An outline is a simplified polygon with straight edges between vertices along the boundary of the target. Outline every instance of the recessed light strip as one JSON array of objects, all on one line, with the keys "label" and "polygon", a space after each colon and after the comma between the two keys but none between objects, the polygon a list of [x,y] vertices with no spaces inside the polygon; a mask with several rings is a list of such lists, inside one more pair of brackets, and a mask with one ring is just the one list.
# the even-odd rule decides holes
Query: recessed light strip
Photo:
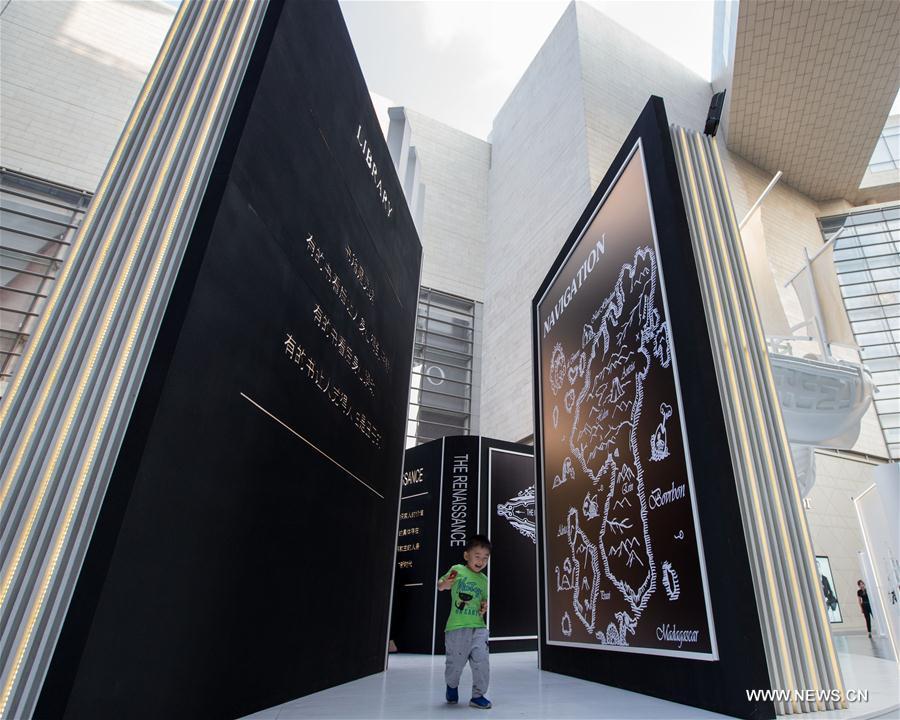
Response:
[{"label": "recessed light strip", "polygon": [[766,428],[775,434],[772,446],[785,473],[785,482],[778,484],[778,489],[786,496],[785,507],[792,538],[788,550],[797,555],[797,565],[803,579],[800,583],[807,607],[811,610],[816,632],[825,640],[825,645],[814,644],[818,655],[821,651],[820,668],[828,678],[828,687],[841,689],[840,707],[847,707],[841,674],[823,601],[813,569],[814,554],[796,479],[793,472],[793,463],[788,451],[789,445],[775,389],[775,383],[764,341],[764,333],[752,292],[752,285],[728,188],[717,143],[707,141],[711,149],[712,167],[723,196],[724,218],[729,227],[733,253],[739,258],[734,266],[739,271],[746,300],[743,304],[747,309],[756,339],[754,350],[758,360],[757,368],[763,375],[761,386],[766,388]]},{"label": "recessed light strip", "polygon": [[[769,544],[782,598],[788,606],[797,593],[792,594],[791,573],[782,534],[777,531],[783,527],[783,519],[778,517],[778,509],[773,500],[769,483],[774,474],[771,452],[765,438],[765,423],[760,421],[757,401],[758,385],[748,353],[751,340],[742,321],[741,306],[732,274],[733,260],[726,255],[719,218],[722,209],[714,203],[716,192],[708,176],[708,160],[702,140],[698,135],[694,135],[695,144],[701,159],[702,171],[710,207],[710,215],[715,225],[712,234],[717,240],[716,252],[723,284],[723,291],[728,294],[732,320],[736,328],[735,337],[739,343],[734,350],[745,381],[741,384],[742,402],[749,413],[749,426],[752,430],[758,465],[756,475],[760,496],[763,500],[762,507],[766,530],[769,534]],[[805,687],[815,687],[808,664],[802,662],[805,638],[794,619],[794,613],[783,612],[784,630],[789,640],[790,652],[789,659],[799,682]],[[815,709],[812,703],[803,702],[800,707],[804,712]]]},{"label": "recessed light strip", "polygon": [[[779,714],[846,707],[840,670],[812,567],[812,544],[799,496],[764,339],[728,189],[716,143],[703,136],[673,127],[672,133],[700,279],[729,436],[749,552],[773,687],[799,689],[797,680],[806,688],[840,689],[843,700],[812,703],[776,703]],[[793,607],[790,617],[781,607],[782,602]]]},{"label": "recessed light strip", "polygon": [[[785,449],[779,446],[780,438],[775,430],[775,423],[780,419],[773,405],[774,385],[767,384],[768,357],[752,291],[747,284],[746,262],[736,229],[728,224],[727,198],[720,183],[716,183],[716,194],[722,231],[723,248],[747,335],[748,370],[754,374],[753,395],[754,407],[761,438],[766,442],[768,466],[778,470],[763,475],[778,516],[779,544],[793,592],[795,613],[790,618],[796,636],[800,638],[805,658],[804,674],[812,679],[810,687],[818,688],[831,687],[822,650],[824,643],[813,643],[817,631],[809,583],[802,579],[798,550],[800,545],[788,492],[788,487],[795,483],[791,465],[785,462]],[[712,157],[711,142],[703,137],[707,150],[707,165],[712,177],[718,178]],[[830,701],[818,707],[834,709],[834,703]]]},{"label": "recessed light strip", "polygon": [[[74,416],[82,401],[87,381],[93,370],[98,351],[105,338],[102,328],[100,334],[94,333],[92,350],[87,363],[79,363],[81,380],[76,390],[74,398],[69,400],[69,410],[61,428],[55,435],[55,442],[48,462],[44,467],[31,510],[19,537],[19,541],[5,572],[0,590],[0,613],[5,612],[10,587],[36,525],[35,518],[44,501],[47,489],[63,450],[63,446],[73,426]],[[19,626],[19,644],[0,697],[0,717],[4,712],[14,681],[21,665],[22,657],[36,619],[35,610],[43,599],[39,597],[36,602],[32,595],[32,612],[28,613],[30,621],[23,627]],[[126,259],[126,269],[118,275],[117,288],[119,292],[128,278],[128,271],[141,238],[132,239]],[[123,214],[131,197],[111,199],[119,204],[119,211]],[[24,469],[25,473],[37,471],[40,466],[39,459],[36,468],[34,463]],[[32,568],[32,574],[37,570],[33,560],[26,565],[26,572]],[[167,117],[166,107],[161,107],[157,119]],[[59,476],[56,483],[65,494],[67,489]],[[195,37],[199,35],[202,25],[197,24],[192,33]],[[88,304],[88,296],[82,296],[81,309]],[[224,10],[220,14],[219,27],[227,14]],[[40,537],[50,530],[45,522]],[[110,233],[107,240],[121,240]],[[112,305],[107,306],[107,318],[111,308],[115,306],[115,299]],[[50,525],[55,524],[56,517],[48,519]],[[207,48],[207,57],[214,45],[209,44]],[[165,177],[163,173],[157,176],[159,182]],[[33,555],[36,550],[28,547],[29,554]],[[32,426],[41,418],[34,416]],[[149,142],[144,145],[149,150],[152,146]],[[200,80],[199,76],[194,82],[195,87]],[[19,577],[20,583],[27,578]],[[186,52],[181,59],[189,57]],[[132,214],[135,208],[128,208]],[[131,178],[136,181],[136,173]],[[170,149],[176,146],[170,144]]]},{"label": "recessed light strip", "polygon": [[[792,550],[792,543],[787,530],[785,515],[777,485],[792,478],[785,478],[784,467],[776,469],[761,400],[760,382],[756,374],[756,364],[751,355],[751,347],[759,340],[747,331],[744,314],[747,310],[746,298],[740,297],[733,268],[742,261],[744,257],[729,256],[721,220],[721,208],[714,206],[717,194],[712,182],[704,137],[697,133],[693,137],[700,159],[701,173],[713,223],[712,237],[716,239],[718,256],[732,317],[736,327],[740,351],[736,353],[746,382],[741,385],[746,392],[755,444],[758,449],[763,466],[758,476],[762,492],[767,499],[766,506],[770,521],[769,527],[774,529],[777,534],[771,546],[775,551],[774,561],[780,566],[783,581],[789,584],[787,597],[791,599],[794,612],[788,618],[786,629],[792,644],[804,653],[805,662],[800,662],[796,653],[791,654],[805,687],[817,690],[821,689],[810,639],[813,630],[808,624]],[[819,709],[825,709],[824,703],[818,702]],[[812,710],[811,704],[807,704],[808,710]]]},{"label": "recessed light strip", "polygon": [[[734,391],[728,373],[727,343],[725,336],[723,313],[714,309],[720,306],[721,301],[715,293],[714,281],[704,260],[704,251],[700,244],[707,231],[701,222],[696,186],[692,175],[689,154],[680,136],[684,131],[673,127],[673,142],[678,153],[676,157],[682,189],[685,194],[687,214],[705,309],[706,320],[712,342],[710,344],[716,368],[725,368],[726,372],[716,372],[726,426],[730,437],[740,434],[733,397]],[[729,448],[732,459],[745,538],[754,584],[760,587],[764,586],[766,577],[765,556],[757,550],[766,541],[760,533],[765,530],[752,521],[752,499],[750,495],[750,481],[744,476],[753,465],[749,459],[747,445],[743,443],[729,442]],[[764,646],[767,657],[778,657],[778,639],[771,612],[765,611],[763,604],[758,607]],[[782,677],[782,663],[770,661],[768,668],[773,687],[787,687]],[[782,705],[778,705],[780,714],[788,711]]]},{"label": "recessed light strip", "polygon": [[[52,370],[44,382],[42,391],[36,407],[31,411],[28,430],[19,441],[19,447],[9,471],[11,480],[22,468],[24,481],[36,487],[24,525],[20,525],[16,547],[9,555],[0,585],[0,619],[5,619],[5,611],[12,580],[18,569],[39,513],[44,504],[50,483],[63,450],[63,446],[72,428],[76,412],[79,408],[101,344],[105,338],[103,329],[94,336],[92,352],[85,363],[82,356],[76,360],[67,354],[82,316],[96,305],[96,298],[91,297],[90,290],[97,282],[104,265],[101,260],[97,259],[73,317],[69,322],[66,337],[56,352]],[[170,112],[170,106],[186,63],[203,28],[206,14],[212,3],[205,2],[162,104],[157,113],[150,135],[144,143],[138,166],[134,169],[122,196],[109,199],[118,206],[113,221],[104,238],[104,255],[123,237],[117,232],[125,214],[137,214],[131,200],[150,150],[156,147],[153,141]],[[80,380],[72,393],[62,400],[68,400],[68,411],[61,423],[44,415],[44,410],[60,372],[70,366],[81,367]],[[43,447],[39,457],[33,457],[27,467],[22,467],[29,441],[39,428],[44,433],[43,438],[53,437],[57,426],[54,445],[49,449]],[[141,239],[139,235],[131,241],[125,263],[125,270],[120,273],[118,287],[121,292]],[[46,464],[39,480],[30,473],[37,472],[46,457]],[[115,305],[115,300],[107,308],[107,319]],[[162,180],[164,173],[157,176]]]},{"label": "recessed light strip", "polygon": [[[70,398],[70,383],[65,379],[78,371],[82,364],[78,348],[90,339],[89,327],[79,319],[98,312],[98,295],[103,285],[112,279],[117,255],[127,249],[127,243],[121,242],[122,234],[117,237],[111,233],[122,217],[114,217],[102,244],[89,237],[84,240],[92,246],[100,246],[100,254],[90,260],[90,277],[81,284],[73,277],[73,312],[63,315],[68,306],[65,302],[57,308],[58,321],[64,328],[66,334],[62,342],[50,345],[45,358],[37,358],[35,369],[52,363],[49,372],[45,367],[39,384],[40,394],[36,404],[20,408],[20,414],[29,419],[28,427],[10,438],[10,442],[19,442],[16,454],[6,468],[8,485],[17,488],[0,513],[3,531],[0,555],[8,561],[0,586],[0,622],[7,619],[6,599],[10,591],[9,583],[24,547],[13,550],[16,539],[20,541],[29,534],[34,523],[41,526],[50,510],[44,503],[45,497],[54,498],[67,487],[59,477],[49,487],[29,473],[37,473],[48,454],[47,446],[60,425],[60,415]],[[165,74],[160,82],[171,81],[162,105],[146,107],[144,113],[153,116],[154,121],[124,191],[120,189],[111,191],[114,201],[107,203],[110,211],[117,208],[120,215],[130,202],[135,185],[140,188],[137,178],[159,128],[180,69],[176,67],[176,72]],[[184,47],[189,49],[197,32],[193,32]],[[93,228],[99,232],[108,224],[101,221]],[[112,214],[98,205],[100,215]],[[10,418],[10,425],[18,424],[15,418]],[[23,527],[22,518],[28,517]]]},{"label": "recessed light strip", "polygon": [[[109,453],[104,433],[111,417],[118,417],[120,405],[130,400],[121,392],[123,379],[135,377],[129,365],[136,345],[144,346],[145,322],[166,300],[159,288],[170,290],[174,275],[166,264],[181,255],[194,219],[186,215],[196,211],[212,163],[205,155],[219,143],[224,126],[221,116],[223,98],[233,99],[236,92],[235,76],[242,75],[246,62],[235,73],[235,63],[240,50],[245,61],[249,55],[248,28],[252,17],[257,30],[267,3],[229,2],[206,4],[220,9],[215,31],[206,46],[202,71],[192,74],[193,83],[190,97],[177,108],[181,114],[174,134],[166,129],[160,140],[169,144],[163,169],[173,166],[175,148],[181,147],[192,153],[180,175],[180,184],[173,204],[160,208],[155,204],[161,196],[156,185],[150,193],[137,236],[133,240],[97,332],[94,336],[87,365],[82,365],[77,395],[70,405],[65,424],[56,437],[50,462],[44,469],[44,480],[53,477],[55,464],[65,462],[67,468],[80,451],[78,479],[69,495],[62,522],[58,525],[52,551],[45,560],[37,596],[33,596],[11,665],[7,666],[0,703],[0,716],[10,709],[21,715],[19,701],[30,671],[17,683],[30,645],[34,648],[27,659],[32,662],[36,652],[53,652],[32,643],[37,627],[43,626],[42,609],[54,592],[58,568],[68,566],[74,539],[90,537],[80,525],[74,534],[73,519],[81,514],[81,497],[97,497],[96,484],[105,478],[97,478],[95,459],[102,444],[105,458]],[[129,299],[135,289],[130,269],[147,273],[134,314]],[[70,429],[77,415],[77,427],[94,431],[85,453]],[[149,240],[164,217],[168,218],[161,243]],[[117,359],[110,384],[103,369],[113,353]],[[106,394],[99,408],[95,405],[97,383]],[[138,250],[154,251],[152,264],[145,266],[147,254]],[[124,314],[130,325],[125,329],[116,313]],[[157,174],[157,185],[164,182],[167,172]],[[206,101],[201,111],[196,103],[200,96]],[[210,90],[215,73],[219,75],[214,90]],[[227,26],[226,41],[218,45]],[[38,470],[32,462],[24,470]],[[99,422],[92,416],[100,410]],[[23,538],[32,534],[28,527]],[[196,34],[200,24],[192,26]],[[206,96],[212,93],[212,105]]]},{"label": "recessed light strip", "polygon": [[[127,149],[132,150],[134,130],[144,116],[148,101],[157,90],[157,80],[167,61],[169,52],[179,34],[190,4],[185,2],[179,10],[165,39],[161,51],[152,67],[121,137],[118,142],[96,193],[74,239],[69,255],[46,303],[37,327],[32,335],[9,388],[0,404],[0,429],[4,429],[14,407],[18,409],[23,399],[19,394],[27,376],[29,368],[51,322],[56,316],[55,310],[62,297],[71,293],[69,279],[85,255],[95,247],[88,237],[93,234],[94,223],[101,208],[106,209],[105,200],[111,185],[119,181],[123,169],[120,164]],[[5,455],[0,454],[0,464],[7,469],[0,490],[0,513],[8,496],[14,475],[9,466]],[[24,422],[25,414],[15,414]],[[89,290],[91,285],[89,281],[84,288]],[[13,433],[15,428],[10,428],[8,432]]]},{"label": "recessed light strip", "polygon": [[[754,516],[745,518],[745,530],[753,531],[757,543],[748,543],[748,552],[759,555],[755,567],[762,567],[762,575],[757,581],[767,601],[760,610],[763,628],[769,630],[770,638],[767,646],[772,653],[769,668],[773,683],[791,687],[794,683],[781,616],[780,596],[769,550],[765,523],[762,519],[761,503],[756,484],[752,478],[756,465],[751,455],[752,445],[741,405],[737,372],[726,323],[728,319],[711,252],[708,226],[695,172],[696,160],[684,129],[678,128],[675,134],[691,199],[687,209],[694,217],[699,236],[692,238],[698,267],[703,267],[708,281],[701,288],[707,296],[707,318],[713,322],[713,346],[721,349],[724,362],[718,369],[726,420],[730,430],[732,457],[741,457],[743,462],[735,463],[734,469],[738,485],[749,500],[747,504]],[[772,617],[762,609],[771,607]]]}]

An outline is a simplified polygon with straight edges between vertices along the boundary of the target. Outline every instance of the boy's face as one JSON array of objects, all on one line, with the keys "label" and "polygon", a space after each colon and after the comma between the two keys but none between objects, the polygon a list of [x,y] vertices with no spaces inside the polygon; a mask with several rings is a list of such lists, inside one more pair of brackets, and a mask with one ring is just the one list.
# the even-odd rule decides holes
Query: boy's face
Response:
[{"label": "boy's face", "polygon": [[469,550],[464,552],[464,558],[469,569],[475,572],[480,572],[488,563],[490,552],[486,548],[477,546]]}]

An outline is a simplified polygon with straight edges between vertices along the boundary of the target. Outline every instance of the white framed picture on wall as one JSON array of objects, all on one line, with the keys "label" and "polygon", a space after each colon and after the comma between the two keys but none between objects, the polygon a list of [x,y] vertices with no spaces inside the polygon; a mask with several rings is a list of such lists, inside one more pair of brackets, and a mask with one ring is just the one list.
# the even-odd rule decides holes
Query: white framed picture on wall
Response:
[{"label": "white framed picture on wall", "polygon": [[829,558],[826,556],[816,556],[815,560],[825,603],[828,618],[830,623],[843,623],[842,616],[838,600],[837,593],[831,570]]}]

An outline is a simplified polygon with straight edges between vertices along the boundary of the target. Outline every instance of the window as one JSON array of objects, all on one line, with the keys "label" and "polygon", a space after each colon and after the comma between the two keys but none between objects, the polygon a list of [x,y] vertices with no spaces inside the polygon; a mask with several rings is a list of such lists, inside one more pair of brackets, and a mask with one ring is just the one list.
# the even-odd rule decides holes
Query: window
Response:
[{"label": "window", "polygon": [[900,170],[900,117],[895,116],[889,119],[878,140],[868,166],[869,172],[881,172],[893,170]]},{"label": "window", "polygon": [[875,404],[891,459],[900,459],[900,205],[821,219],[820,226],[826,242],[836,237],[834,251],[835,267],[845,306],[864,365],[871,374],[876,387]]},{"label": "window", "polygon": [[424,287],[420,290],[416,326],[406,440],[407,448],[448,435],[464,435],[477,430],[477,410],[473,415],[473,400],[477,405],[479,375],[480,341],[476,326],[477,304],[473,301]]},{"label": "window", "polygon": [[53,184],[0,167],[0,398],[4,394],[31,334],[37,323],[59,271],[69,252],[71,245],[91,198],[89,193]]}]

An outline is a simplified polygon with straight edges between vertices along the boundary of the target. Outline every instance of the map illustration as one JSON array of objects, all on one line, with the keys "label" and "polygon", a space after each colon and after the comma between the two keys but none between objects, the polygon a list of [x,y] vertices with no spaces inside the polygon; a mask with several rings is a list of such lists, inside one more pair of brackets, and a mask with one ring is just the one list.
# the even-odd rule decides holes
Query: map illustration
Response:
[{"label": "map illustration", "polygon": [[[624,650],[635,648],[666,654],[684,652],[705,654],[711,651],[710,624],[694,513],[689,464],[681,424],[670,335],[649,214],[640,163],[631,160],[593,223],[603,228],[602,234],[590,227],[545,296],[557,305],[539,306],[542,362],[541,381],[544,509],[546,539],[547,625],[551,641]],[[614,214],[619,189],[631,191],[621,203],[629,213]]]},{"label": "map illustration", "polygon": [[[568,443],[571,454],[600,497],[600,502],[587,500],[588,512],[570,509],[565,523],[576,572],[573,597],[574,615],[605,644],[625,645],[657,584],[657,569],[647,522],[648,510],[643,478],[644,457],[649,456],[649,441],[636,435],[644,404],[643,380],[654,361],[667,368],[670,361],[666,328],[654,303],[657,276],[655,254],[650,246],[637,249],[632,262],[622,267],[612,293],[604,299],[583,329],[581,347],[566,357],[563,390],[576,396],[568,420]],[[601,572],[626,600],[629,607],[598,627],[595,607],[600,585]],[[592,532],[585,532],[578,515],[592,523]],[[566,356],[560,343],[554,349],[554,357]]]}]

